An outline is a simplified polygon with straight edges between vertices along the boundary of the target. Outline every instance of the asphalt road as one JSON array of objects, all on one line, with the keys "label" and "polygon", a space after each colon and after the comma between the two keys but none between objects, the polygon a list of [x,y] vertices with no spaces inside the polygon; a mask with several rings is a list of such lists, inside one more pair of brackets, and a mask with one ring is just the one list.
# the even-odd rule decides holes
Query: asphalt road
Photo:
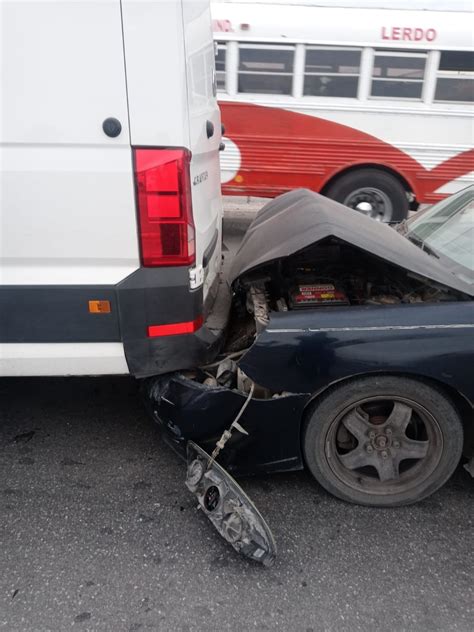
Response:
[{"label": "asphalt road", "polygon": [[[304,472],[243,480],[242,484],[271,525],[280,551],[275,567],[266,569],[240,558],[219,536],[201,513],[184,485],[185,465],[162,442],[157,431],[142,409],[134,381],[128,378],[62,379],[0,379],[0,628],[12,632],[62,630],[133,632],[152,630],[172,632],[274,630],[307,632],[372,630],[471,631],[474,627],[473,560],[474,482],[461,467],[443,490],[415,506],[390,511],[348,505],[329,496]],[[243,222],[240,217],[226,221],[234,244]]]}]

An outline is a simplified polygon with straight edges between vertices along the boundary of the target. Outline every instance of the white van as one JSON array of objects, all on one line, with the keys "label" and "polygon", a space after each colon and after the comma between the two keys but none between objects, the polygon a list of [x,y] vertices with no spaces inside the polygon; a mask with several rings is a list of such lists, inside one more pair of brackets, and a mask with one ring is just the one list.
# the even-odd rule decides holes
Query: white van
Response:
[{"label": "white van", "polygon": [[216,98],[214,55],[208,0],[118,0],[21,2],[0,0],[2,43],[1,77],[0,334],[0,375],[78,375],[130,373],[140,378],[204,362],[218,341],[220,329],[215,319],[211,327],[206,318],[218,293],[221,258],[221,202],[218,151],[221,143],[221,124]]}]

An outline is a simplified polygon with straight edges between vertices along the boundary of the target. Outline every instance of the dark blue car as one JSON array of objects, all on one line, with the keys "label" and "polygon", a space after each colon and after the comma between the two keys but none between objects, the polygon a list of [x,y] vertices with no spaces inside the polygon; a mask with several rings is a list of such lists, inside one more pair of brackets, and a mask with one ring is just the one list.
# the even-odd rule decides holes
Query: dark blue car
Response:
[{"label": "dark blue car", "polygon": [[217,460],[229,471],[237,475],[308,468],[323,487],[343,500],[369,505],[394,506],[413,503],[436,491],[451,475],[464,453],[472,457],[474,386],[474,187],[470,187],[419,214],[395,228],[376,222],[306,189],[290,192],[266,204],[251,225],[233,261],[228,280],[233,297],[225,343],[214,363],[147,381],[146,396],[154,416],[174,446],[183,450],[190,439],[210,453],[226,428],[239,416],[224,442]]}]

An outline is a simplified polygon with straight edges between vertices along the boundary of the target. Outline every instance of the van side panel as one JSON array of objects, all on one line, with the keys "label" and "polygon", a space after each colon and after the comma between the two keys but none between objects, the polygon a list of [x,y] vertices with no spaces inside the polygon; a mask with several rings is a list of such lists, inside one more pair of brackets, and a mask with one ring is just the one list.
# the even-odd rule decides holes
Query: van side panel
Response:
[{"label": "van side panel", "polygon": [[50,376],[124,374],[128,374],[128,368],[124,353],[124,349],[122,343],[56,343],[22,344],[8,344],[8,357],[3,355],[3,349],[6,345],[0,345],[0,375],[15,376]]},{"label": "van side panel", "polygon": [[[123,348],[118,335],[118,314],[113,310],[110,318],[88,312],[88,299],[102,299],[100,287],[108,291],[139,267],[139,257],[126,91],[120,0],[99,0],[79,2],[21,2],[0,0],[2,27],[2,108],[0,183],[1,197],[0,214],[0,374],[51,374],[63,371],[69,374],[122,373],[127,370]],[[107,137],[102,128],[103,120],[112,116],[120,121],[123,130],[117,138]],[[27,325],[19,333],[17,324],[26,321]],[[62,348],[64,363],[60,362]]]},{"label": "van side panel", "polygon": [[[136,224],[119,0],[96,0],[91,2],[3,2],[3,62],[1,71],[3,98],[1,201],[2,224],[0,262],[3,285],[116,283],[139,266]],[[116,139],[105,135],[101,124],[108,117],[116,117],[122,123],[122,132]]]}]

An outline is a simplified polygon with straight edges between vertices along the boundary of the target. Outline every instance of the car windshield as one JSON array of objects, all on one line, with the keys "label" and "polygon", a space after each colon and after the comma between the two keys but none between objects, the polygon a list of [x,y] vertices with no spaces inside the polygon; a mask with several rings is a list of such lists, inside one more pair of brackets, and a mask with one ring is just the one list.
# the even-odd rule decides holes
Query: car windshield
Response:
[{"label": "car windshield", "polygon": [[427,250],[441,257],[453,273],[470,283],[474,283],[474,185],[442,201],[417,215],[407,222],[405,236]]}]

